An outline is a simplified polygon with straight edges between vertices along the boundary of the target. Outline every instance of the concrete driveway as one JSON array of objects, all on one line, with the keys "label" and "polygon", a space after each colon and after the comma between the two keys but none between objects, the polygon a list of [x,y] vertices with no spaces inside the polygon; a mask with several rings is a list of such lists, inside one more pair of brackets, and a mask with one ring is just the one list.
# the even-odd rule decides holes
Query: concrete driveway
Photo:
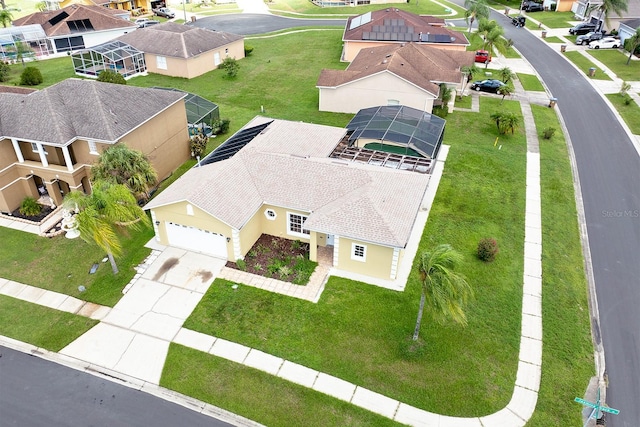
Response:
[{"label": "concrete driveway", "polygon": [[175,248],[165,247],[157,256],[118,303],[109,312],[100,323],[63,349],[60,353],[102,367],[114,370],[158,385],[169,345],[222,268],[227,261]]}]

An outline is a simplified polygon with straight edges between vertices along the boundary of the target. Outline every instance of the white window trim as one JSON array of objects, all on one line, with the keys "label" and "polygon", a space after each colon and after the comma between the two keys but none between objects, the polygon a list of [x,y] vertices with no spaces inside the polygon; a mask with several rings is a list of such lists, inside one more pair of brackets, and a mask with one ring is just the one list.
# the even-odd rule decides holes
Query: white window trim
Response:
[{"label": "white window trim", "polygon": [[[39,153],[38,147],[37,143],[33,142],[29,143],[31,144],[32,152],[37,153]],[[45,155],[48,155],[49,153],[47,151],[45,146],[43,144],[42,146],[42,150]]]},{"label": "white window trim", "polygon": [[97,149],[97,145],[95,141],[86,141],[88,142],[89,152],[90,154],[95,155],[99,155],[99,153]]},{"label": "white window trim", "polygon": [[187,215],[192,216],[194,216],[194,212],[193,207],[191,204],[187,204],[186,207],[186,211]]},{"label": "white window trim", "polygon": [[[363,244],[354,242],[353,244],[352,242],[351,253],[351,259],[354,260],[362,262],[366,262],[367,248],[367,246]],[[356,255],[356,251],[357,247],[363,248],[362,249],[363,254],[362,256]]]},{"label": "white window trim", "polygon": [[156,65],[158,69],[166,70],[168,69],[167,64],[167,59],[165,56],[161,56],[160,55],[156,56]]},{"label": "white window trim", "polygon": [[[304,222],[308,219],[308,216],[303,214],[291,212],[287,212],[287,227],[286,231],[288,235],[290,235],[308,239],[310,238],[310,233],[308,234],[291,231],[291,216],[293,215],[302,217],[302,221],[304,226]],[[303,229],[304,231],[304,227],[302,227]]]},{"label": "white window trim", "polygon": [[275,211],[275,210],[269,208],[264,211],[264,214],[267,219],[272,221],[276,219],[277,218],[277,214]]}]

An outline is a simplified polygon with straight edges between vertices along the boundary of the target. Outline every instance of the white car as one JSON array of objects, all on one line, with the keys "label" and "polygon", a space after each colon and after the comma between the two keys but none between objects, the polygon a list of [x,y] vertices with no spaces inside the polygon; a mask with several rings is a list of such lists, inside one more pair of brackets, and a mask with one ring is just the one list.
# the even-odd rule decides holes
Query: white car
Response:
[{"label": "white car", "polygon": [[619,48],[621,44],[620,40],[612,37],[605,37],[603,38],[589,43],[589,48],[593,49],[606,48]]}]

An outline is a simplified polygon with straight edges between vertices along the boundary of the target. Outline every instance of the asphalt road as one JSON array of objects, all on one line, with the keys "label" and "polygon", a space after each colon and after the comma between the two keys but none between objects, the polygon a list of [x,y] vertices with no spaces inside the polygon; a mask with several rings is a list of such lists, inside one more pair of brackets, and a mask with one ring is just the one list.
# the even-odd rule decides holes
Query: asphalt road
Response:
[{"label": "asphalt road", "polygon": [[543,41],[525,30],[516,28],[502,15],[494,13],[493,17],[504,27],[506,36],[514,41],[515,46],[537,71],[555,98],[556,97],[574,149],[581,187],[600,317],[600,328],[605,351],[606,366],[609,382],[607,404],[621,411],[619,415],[607,417],[607,425],[611,427],[637,427],[640,423],[640,315],[640,211],[640,158],[629,137],[607,105],[582,74],[577,71]]},{"label": "asphalt road", "polygon": [[105,380],[95,376],[4,347],[0,347],[0,424],[4,427],[12,426],[47,427],[78,427],[82,426],[103,427],[150,427],[200,426],[215,427],[230,427],[231,425],[143,392]]},{"label": "asphalt road", "polygon": [[189,25],[242,35],[251,35],[271,32],[289,28],[311,26],[339,26],[344,27],[346,20],[342,19],[303,19],[291,18],[273,15],[259,14],[226,14],[201,18]]}]

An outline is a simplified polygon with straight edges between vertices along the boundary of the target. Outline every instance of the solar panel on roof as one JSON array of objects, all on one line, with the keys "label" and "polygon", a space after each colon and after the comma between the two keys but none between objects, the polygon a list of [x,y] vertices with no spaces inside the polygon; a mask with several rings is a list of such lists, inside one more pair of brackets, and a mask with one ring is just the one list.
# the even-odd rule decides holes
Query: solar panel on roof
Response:
[{"label": "solar panel on roof", "polygon": [[250,142],[267,127],[274,121],[271,121],[266,123],[239,131],[208,155],[201,161],[201,165],[206,165],[225,160],[232,157],[245,146]]},{"label": "solar panel on roof", "polygon": [[436,34],[435,37],[435,42],[438,43],[450,43],[451,41],[451,36],[444,34]]},{"label": "solar panel on roof", "polygon": [[53,17],[49,20],[50,25],[54,26],[58,23],[65,19],[69,16],[68,13],[64,11]]},{"label": "solar panel on roof", "polygon": [[351,24],[350,22],[349,30],[352,30],[370,22],[371,20],[371,12],[368,12],[364,14],[356,17],[352,19]]}]

